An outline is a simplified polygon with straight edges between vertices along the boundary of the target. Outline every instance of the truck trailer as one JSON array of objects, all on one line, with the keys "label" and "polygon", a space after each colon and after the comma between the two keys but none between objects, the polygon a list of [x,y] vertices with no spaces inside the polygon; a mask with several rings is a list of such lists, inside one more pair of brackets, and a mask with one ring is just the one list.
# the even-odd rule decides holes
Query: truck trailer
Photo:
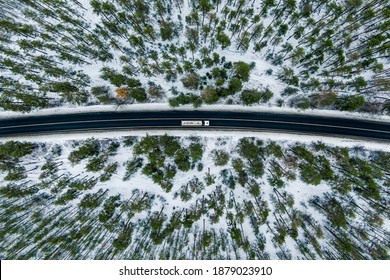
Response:
[{"label": "truck trailer", "polygon": [[209,126],[209,121],[207,120],[202,120],[204,121],[198,120],[182,120],[181,122],[181,126]]}]

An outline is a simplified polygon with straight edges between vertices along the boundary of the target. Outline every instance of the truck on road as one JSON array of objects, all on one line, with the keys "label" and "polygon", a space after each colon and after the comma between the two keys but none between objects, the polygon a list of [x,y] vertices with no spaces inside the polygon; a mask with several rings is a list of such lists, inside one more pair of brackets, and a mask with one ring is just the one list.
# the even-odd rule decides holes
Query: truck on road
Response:
[{"label": "truck on road", "polygon": [[198,120],[182,120],[181,122],[181,126],[209,126],[209,121],[207,120],[202,120],[204,121]]}]

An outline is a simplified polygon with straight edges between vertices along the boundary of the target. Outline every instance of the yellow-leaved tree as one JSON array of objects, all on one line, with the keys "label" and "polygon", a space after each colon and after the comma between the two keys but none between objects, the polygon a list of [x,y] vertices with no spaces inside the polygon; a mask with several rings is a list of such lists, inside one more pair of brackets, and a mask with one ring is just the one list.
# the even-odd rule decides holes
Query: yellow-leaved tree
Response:
[{"label": "yellow-leaved tree", "polygon": [[129,98],[129,94],[128,89],[127,87],[120,87],[115,90],[117,98],[123,100],[127,100]]}]

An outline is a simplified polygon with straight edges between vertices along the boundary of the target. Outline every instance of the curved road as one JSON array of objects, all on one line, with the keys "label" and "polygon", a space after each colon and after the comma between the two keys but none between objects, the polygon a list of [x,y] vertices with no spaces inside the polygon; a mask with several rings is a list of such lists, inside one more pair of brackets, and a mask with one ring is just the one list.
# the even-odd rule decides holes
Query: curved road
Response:
[{"label": "curved road", "polygon": [[83,131],[130,129],[166,129],[181,128],[181,120],[210,120],[210,127],[199,127],[195,129],[206,129],[210,130],[221,129],[237,129],[249,131],[259,130],[291,132],[303,134],[335,136],[350,138],[363,138],[390,141],[390,122],[369,121],[332,117],[327,117],[292,114],[270,113],[236,112],[202,111],[157,111],[153,112],[109,112],[87,113],[41,116],[31,116],[0,120],[0,137],[9,136],[62,132]]}]

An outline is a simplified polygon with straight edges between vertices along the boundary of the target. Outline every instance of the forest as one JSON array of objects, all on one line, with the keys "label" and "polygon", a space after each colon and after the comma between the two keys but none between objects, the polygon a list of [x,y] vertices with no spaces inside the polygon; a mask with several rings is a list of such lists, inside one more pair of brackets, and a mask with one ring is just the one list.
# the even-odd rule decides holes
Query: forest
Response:
[{"label": "forest", "polygon": [[[0,259],[310,259],[389,259],[390,239],[390,149],[370,146],[321,141],[296,141],[289,138],[241,135],[189,133],[183,136],[149,130],[148,134],[128,133],[124,136],[86,135],[72,139],[26,138],[0,139]],[[340,111],[375,119],[390,114],[390,0],[30,0],[0,0],[0,116],[59,111],[70,107],[86,112],[93,106],[109,110],[134,104],[145,110],[155,104],[165,105],[171,109],[182,107],[195,108],[217,105],[275,111],[291,108],[295,111],[322,110],[323,116]]]},{"label": "forest", "polygon": [[389,220],[390,152],[368,149],[358,146],[350,148],[326,144],[320,141],[305,144],[288,140],[278,141],[253,137],[202,137],[198,136],[180,137],[165,134],[114,138],[93,138],[32,142],[9,141],[0,143],[0,259],[291,259],[389,259]]},{"label": "forest", "polygon": [[139,103],[166,103],[173,107],[191,104],[195,107],[210,104],[258,105],[304,109],[324,109],[390,115],[389,45],[390,15],[389,0],[155,0],[151,1],[133,0],[104,1],[100,0],[1,0],[0,5],[0,109],[24,112],[62,106],[116,105]]}]

